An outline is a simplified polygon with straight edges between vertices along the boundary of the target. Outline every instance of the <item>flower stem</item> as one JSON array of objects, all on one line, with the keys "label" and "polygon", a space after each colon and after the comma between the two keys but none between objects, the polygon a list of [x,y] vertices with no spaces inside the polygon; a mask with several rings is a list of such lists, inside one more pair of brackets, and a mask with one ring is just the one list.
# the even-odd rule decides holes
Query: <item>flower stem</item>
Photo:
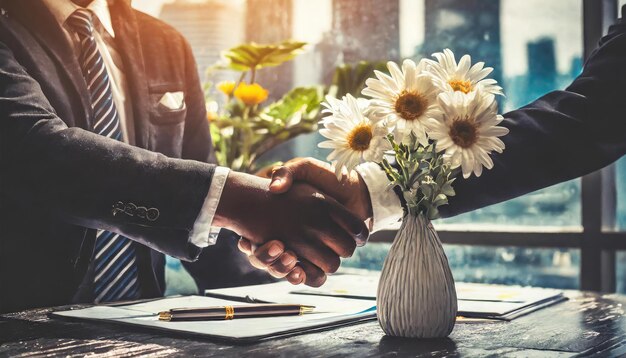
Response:
[{"label": "flower stem", "polygon": [[256,67],[252,67],[254,68],[251,68],[251,76],[250,83],[253,84],[255,83],[256,79]]},{"label": "flower stem", "polygon": [[251,108],[246,104],[243,114],[242,119],[243,128],[242,129],[242,157],[242,161],[241,170],[245,172],[249,169],[251,165],[250,161],[251,157],[251,144],[253,132],[252,132],[249,121],[249,117]]},{"label": "flower stem", "polygon": [[241,75],[235,85],[234,90],[233,88],[233,93],[234,95],[234,91],[237,89],[244,79],[247,73],[247,71],[243,71],[241,74]]}]

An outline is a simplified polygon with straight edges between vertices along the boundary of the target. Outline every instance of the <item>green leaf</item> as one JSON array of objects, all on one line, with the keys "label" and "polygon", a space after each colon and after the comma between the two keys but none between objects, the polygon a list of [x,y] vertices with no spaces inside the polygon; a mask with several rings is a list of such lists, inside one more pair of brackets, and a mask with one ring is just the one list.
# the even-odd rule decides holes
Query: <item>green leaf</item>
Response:
[{"label": "green leaf", "polygon": [[263,116],[267,116],[279,120],[285,123],[294,115],[299,112],[303,112],[303,118],[310,119],[316,117],[318,111],[323,98],[323,93],[322,88],[315,86],[317,87],[302,87],[294,88],[278,101],[270,105],[263,110],[261,114]]},{"label": "green leaf", "polygon": [[269,44],[263,44],[249,43],[240,45],[223,52],[222,55],[228,62],[226,67],[238,71],[245,71],[253,69],[258,69],[268,67],[277,66],[292,59],[302,52],[302,49],[307,43],[288,40],[281,43]]},{"label": "green leaf", "polygon": [[446,195],[442,194],[438,194],[433,203],[433,206],[436,207],[443,205],[448,203],[448,199],[447,199]]},{"label": "green leaf", "polygon": [[452,183],[454,179],[449,181],[448,181],[442,186],[441,191],[441,192],[447,196],[455,196],[455,191],[452,186]]},{"label": "green leaf", "polygon": [[425,183],[421,183],[423,184],[418,188],[420,188],[423,194],[427,199],[431,197],[433,193],[433,188],[432,184]]},{"label": "green leaf", "polygon": [[434,207],[430,207],[427,212],[427,215],[430,220],[434,220],[439,218],[440,214],[438,209]]}]

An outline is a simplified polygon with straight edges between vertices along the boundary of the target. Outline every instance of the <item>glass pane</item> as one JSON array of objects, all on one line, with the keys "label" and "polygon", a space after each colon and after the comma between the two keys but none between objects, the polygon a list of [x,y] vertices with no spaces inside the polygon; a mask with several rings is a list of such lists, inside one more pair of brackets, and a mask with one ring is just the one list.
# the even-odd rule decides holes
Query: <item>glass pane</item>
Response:
[{"label": "glass pane", "polygon": [[[580,255],[578,249],[545,249],[506,247],[491,247],[456,245],[443,245],[449,261],[455,280],[461,282],[471,282],[558,288],[565,289],[577,289],[579,285]],[[342,266],[375,270],[381,270],[383,262],[391,244],[383,243],[371,243],[358,249],[352,258],[344,260]],[[626,255],[622,259],[626,264]],[[626,271],[624,265],[622,271]],[[622,275],[622,281],[626,278]]]},{"label": "glass pane", "polygon": [[618,293],[626,294],[626,251],[621,251],[616,253],[616,289]]},{"label": "glass pane", "polygon": [[616,180],[617,200],[617,204],[616,221],[617,229],[621,231],[626,231],[626,157],[624,157],[618,161],[616,165]]},{"label": "glass pane", "polygon": [[580,179],[570,181],[540,190],[512,200],[473,211],[454,217],[437,221],[438,228],[453,229],[457,228],[474,229],[496,229],[500,226],[509,228],[513,226],[546,227],[558,227],[562,229],[575,230],[580,228],[581,214]]}]

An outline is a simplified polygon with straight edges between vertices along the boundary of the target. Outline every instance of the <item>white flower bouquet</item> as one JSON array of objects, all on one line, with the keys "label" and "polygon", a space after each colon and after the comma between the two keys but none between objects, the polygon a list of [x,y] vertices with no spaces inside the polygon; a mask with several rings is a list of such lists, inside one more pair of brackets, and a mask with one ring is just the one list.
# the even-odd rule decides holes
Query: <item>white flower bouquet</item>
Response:
[{"label": "white flower bouquet", "polygon": [[490,156],[494,152],[502,152],[506,145],[498,138],[507,134],[509,130],[498,125],[504,118],[498,114],[498,106],[495,96],[504,94],[496,81],[486,77],[494,70],[479,62],[472,66],[470,56],[466,55],[457,62],[451,50],[434,54],[434,60],[424,59],[417,63],[405,59],[401,68],[393,62],[388,63],[389,75],[375,70],[375,78],[368,79],[362,94],[371,99],[358,98],[348,95],[340,100],[327,96],[320,132],[327,140],[318,145],[322,148],[333,149],[327,159],[334,165],[338,178],[346,170],[352,170],[362,162],[374,162],[382,167],[390,181],[390,187],[399,187],[402,192],[406,215],[383,266],[377,299],[379,323],[388,335],[421,338],[445,337],[452,331],[456,316],[457,304],[453,278],[440,241],[430,222],[439,217],[439,207],[448,203],[448,197],[455,195],[453,184],[459,172],[466,178],[482,175],[483,168],[491,169],[494,164]]}]

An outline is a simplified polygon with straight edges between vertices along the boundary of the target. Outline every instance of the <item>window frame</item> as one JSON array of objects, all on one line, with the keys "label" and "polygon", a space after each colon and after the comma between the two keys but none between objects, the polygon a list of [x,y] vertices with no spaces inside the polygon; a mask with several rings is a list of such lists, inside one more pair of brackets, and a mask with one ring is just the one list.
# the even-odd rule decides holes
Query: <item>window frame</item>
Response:
[{"label": "window frame", "polygon": [[[582,177],[581,189],[582,223],[582,231],[516,231],[512,232],[502,231],[463,231],[446,229],[438,230],[441,241],[445,244],[476,246],[501,246],[548,248],[574,248],[580,250],[580,289],[613,293],[616,289],[616,250],[626,250],[626,232],[611,231],[615,226],[617,203],[616,178],[615,163],[605,168]],[[618,17],[618,0],[582,0],[583,16],[584,55],[586,59],[596,47],[598,42],[611,24],[615,23]],[[393,242],[397,230],[385,230],[372,235],[369,242]]]}]

